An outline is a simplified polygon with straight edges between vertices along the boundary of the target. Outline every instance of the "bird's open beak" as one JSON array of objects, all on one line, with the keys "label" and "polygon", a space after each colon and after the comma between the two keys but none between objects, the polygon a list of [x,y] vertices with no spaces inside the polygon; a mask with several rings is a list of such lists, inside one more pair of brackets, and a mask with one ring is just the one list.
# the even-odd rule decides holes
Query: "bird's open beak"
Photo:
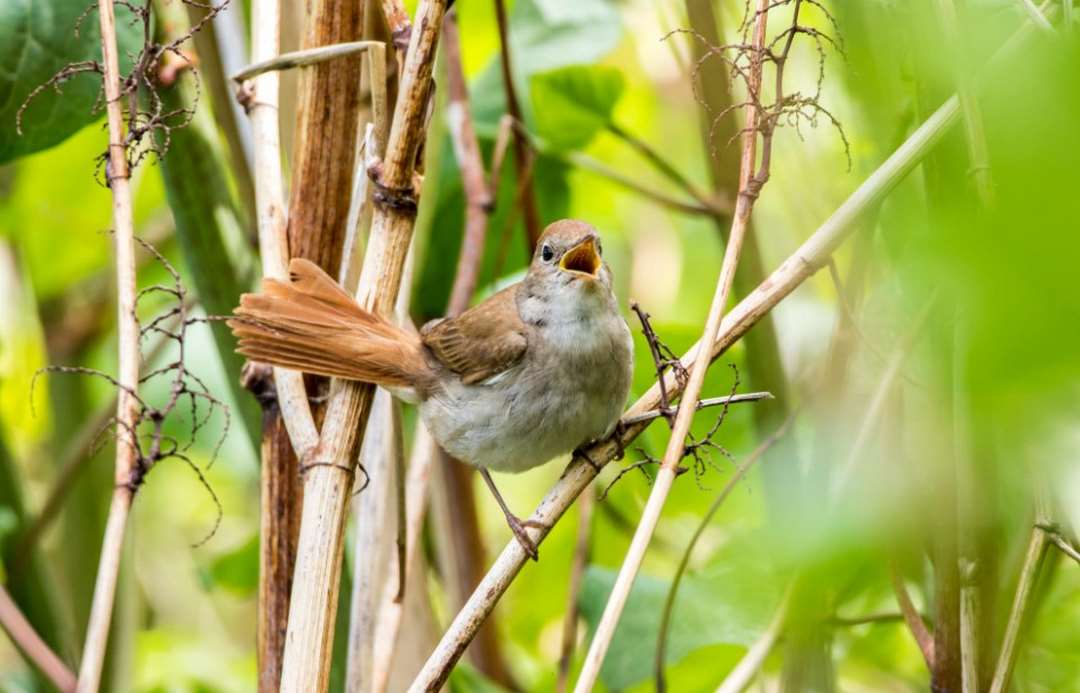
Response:
[{"label": "bird's open beak", "polygon": [[566,252],[562,257],[559,264],[560,268],[567,271],[585,275],[595,279],[602,265],[594,236],[590,236]]}]

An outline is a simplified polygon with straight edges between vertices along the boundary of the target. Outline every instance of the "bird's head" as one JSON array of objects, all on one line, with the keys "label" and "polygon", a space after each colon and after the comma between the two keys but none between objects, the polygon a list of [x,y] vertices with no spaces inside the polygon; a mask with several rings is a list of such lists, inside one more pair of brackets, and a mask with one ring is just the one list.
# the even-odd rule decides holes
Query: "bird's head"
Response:
[{"label": "bird's head", "polygon": [[566,219],[554,222],[546,228],[538,241],[529,270],[530,279],[552,286],[564,286],[587,292],[601,289],[610,291],[612,279],[610,271],[602,257],[602,248],[599,233],[594,227],[582,221]]}]

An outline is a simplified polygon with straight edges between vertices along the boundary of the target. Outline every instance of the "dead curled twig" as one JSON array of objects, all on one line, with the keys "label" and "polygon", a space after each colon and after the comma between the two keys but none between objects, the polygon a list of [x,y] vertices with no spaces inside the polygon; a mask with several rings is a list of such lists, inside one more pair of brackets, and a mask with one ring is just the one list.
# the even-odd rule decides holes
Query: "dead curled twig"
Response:
[{"label": "dead curled twig", "polygon": [[[224,512],[220,502],[200,467],[188,455],[200,432],[218,411],[223,415],[223,427],[212,448],[206,470],[210,469],[218,455],[230,428],[231,416],[228,406],[212,394],[204,380],[189,370],[187,363],[187,331],[189,327],[213,319],[189,316],[190,302],[177,270],[160,252],[146,241],[135,238],[171,276],[171,283],[148,286],[140,290],[136,296],[137,301],[151,295],[164,294],[173,305],[139,326],[140,340],[152,335],[176,345],[177,357],[165,364],[139,376],[139,384],[167,377],[169,395],[164,404],[156,406],[109,374],[93,368],[65,366],[48,366],[37,371],[32,378],[30,391],[31,407],[38,378],[45,373],[86,375],[103,379],[116,389],[126,392],[137,403],[135,419],[130,423],[123,423],[112,416],[94,439],[91,450],[103,443],[110,429],[117,444],[128,445],[133,451],[135,463],[129,476],[122,484],[134,495],[152,468],[160,462],[171,459],[182,460],[193,472],[216,506],[216,516],[212,528],[193,547],[201,546],[215,534]],[[189,428],[186,440],[182,441],[166,431],[167,425],[175,419],[181,408],[186,408]]]},{"label": "dead curled twig", "polygon": [[[114,0],[113,4],[128,9],[130,16],[129,23],[142,30],[142,45],[137,53],[127,55],[131,62],[130,71],[120,75],[120,93],[116,99],[122,103],[125,134],[123,144],[129,168],[137,166],[151,153],[159,160],[165,156],[171,144],[171,134],[174,129],[185,127],[194,117],[200,94],[200,84],[194,58],[180,48],[209,22],[228,7],[231,0],[223,0],[218,4],[193,0],[180,0],[184,5],[206,11],[187,33],[165,43],[158,43],[153,38],[152,0],[139,3],[132,0]],[[61,85],[80,75],[89,73],[104,76],[106,66],[98,59],[69,63],[30,92],[16,111],[16,131],[22,135],[24,114],[33,101],[48,88],[62,94]],[[183,71],[190,71],[196,86],[192,108],[167,109],[157,90],[171,85]],[[113,174],[109,169],[109,154],[106,150],[97,157],[97,177],[107,187]],[[96,4],[90,4],[77,20],[73,32],[78,37],[85,18],[98,9]],[[104,81],[92,110],[95,114],[104,107]]]},{"label": "dead curled twig", "polygon": [[[739,30],[740,42],[715,45],[693,29],[677,29],[664,36],[665,40],[675,34],[687,34],[702,44],[703,52],[691,70],[691,82],[696,100],[712,117],[709,127],[709,140],[714,158],[718,151],[715,135],[720,124],[735,111],[752,108],[759,115],[753,128],[762,138],[762,155],[758,173],[751,180],[752,190],[759,190],[768,176],[772,137],[778,127],[791,126],[802,139],[801,126],[817,127],[822,117],[835,129],[842,142],[849,170],[851,166],[850,144],[842,125],[832,112],[820,103],[825,74],[825,61],[829,48],[844,56],[844,47],[836,19],[826,7],[816,0],[776,0],[751,13],[749,5]],[[795,38],[800,35],[810,37],[817,52],[817,76],[812,94],[784,91],[784,74]],[[732,84],[738,79],[747,90],[746,100],[731,105],[715,113],[700,90],[699,74],[714,59],[720,60]],[[760,48],[750,39],[750,33],[758,17],[784,6],[794,8],[791,23]],[[759,59],[763,65],[772,64],[774,72],[773,95],[769,101],[763,88],[754,86],[754,80],[750,79],[753,65]],[[835,35],[820,30],[800,22],[800,11],[805,4],[814,7],[825,17]],[[727,147],[747,133],[747,127],[735,132],[722,147]]]}]

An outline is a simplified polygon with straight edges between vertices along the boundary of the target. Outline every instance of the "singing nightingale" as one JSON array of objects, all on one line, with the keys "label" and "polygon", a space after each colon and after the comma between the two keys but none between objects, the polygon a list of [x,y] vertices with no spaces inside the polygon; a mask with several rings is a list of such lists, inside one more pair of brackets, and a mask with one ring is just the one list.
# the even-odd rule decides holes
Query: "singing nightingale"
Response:
[{"label": "singing nightingale", "polygon": [[264,278],[260,294],[245,294],[230,325],[239,340],[238,351],[250,359],[310,373],[373,383],[416,405],[434,440],[449,454],[479,468],[517,538],[534,560],[538,552],[524,530],[525,524],[508,510],[487,471],[522,472],[613,432],[632,384],[633,338],[613,295],[611,271],[603,259],[599,233],[587,223],[564,219],[546,227],[524,278],[456,317],[432,320],[417,332],[364,309],[317,265],[302,259],[291,260],[289,282]]}]

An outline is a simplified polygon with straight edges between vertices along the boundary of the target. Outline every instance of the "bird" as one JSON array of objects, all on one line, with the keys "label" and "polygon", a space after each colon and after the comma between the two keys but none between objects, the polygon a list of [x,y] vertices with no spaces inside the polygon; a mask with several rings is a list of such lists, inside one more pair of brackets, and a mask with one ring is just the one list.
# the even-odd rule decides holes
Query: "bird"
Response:
[{"label": "bird", "polygon": [[422,420],[439,446],[452,456],[478,468],[526,555],[537,561],[539,552],[524,528],[537,524],[514,516],[493,482],[489,471],[523,472],[610,435],[615,430],[632,384],[633,339],[613,291],[611,270],[603,258],[599,231],[584,221],[565,219],[550,224],[540,236],[525,277],[456,316],[432,320],[416,331],[365,309],[317,265],[305,259],[291,259],[289,280],[263,279],[261,293],[244,294],[229,324],[238,340],[237,351],[251,360],[318,375],[349,379],[383,386],[399,399],[417,405]]}]

